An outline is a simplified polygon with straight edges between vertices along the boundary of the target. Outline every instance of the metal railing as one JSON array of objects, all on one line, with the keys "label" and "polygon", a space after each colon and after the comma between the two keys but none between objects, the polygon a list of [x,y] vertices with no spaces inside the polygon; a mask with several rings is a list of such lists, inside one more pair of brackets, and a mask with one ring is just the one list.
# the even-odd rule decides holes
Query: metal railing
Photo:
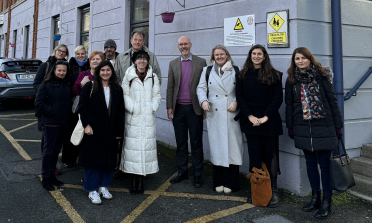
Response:
[{"label": "metal railing", "polygon": [[356,96],[357,95],[357,91],[359,88],[370,75],[371,75],[372,71],[372,67],[370,67],[366,74],[362,77],[356,85],[345,95],[344,100],[344,101],[349,100],[352,96]]}]

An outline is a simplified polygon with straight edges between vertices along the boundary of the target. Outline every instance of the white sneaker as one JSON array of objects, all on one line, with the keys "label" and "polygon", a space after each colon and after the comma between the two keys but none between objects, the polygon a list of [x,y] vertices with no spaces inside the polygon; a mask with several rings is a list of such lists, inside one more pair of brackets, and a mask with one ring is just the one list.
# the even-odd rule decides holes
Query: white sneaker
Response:
[{"label": "white sneaker", "polygon": [[224,191],[224,186],[219,186],[215,188],[216,192],[220,193]]},{"label": "white sneaker", "polygon": [[90,199],[93,204],[101,204],[102,202],[99,195],[97,191],[91,191],[93,192],[89,192],[88,198]]},{"label": "white sneaker", "polygon": [[224,187],[224,190],[223,188],[224,193],[228,194],[232,192],[232,190],[230,188]]},{"label": "white sneaker", "polygon": [[108,199],[112,199],[113,197],[111,193],[110,193],[106,187],[100,187],[98,191],[98,193],[102,195],[104,197],[102,198]]}]

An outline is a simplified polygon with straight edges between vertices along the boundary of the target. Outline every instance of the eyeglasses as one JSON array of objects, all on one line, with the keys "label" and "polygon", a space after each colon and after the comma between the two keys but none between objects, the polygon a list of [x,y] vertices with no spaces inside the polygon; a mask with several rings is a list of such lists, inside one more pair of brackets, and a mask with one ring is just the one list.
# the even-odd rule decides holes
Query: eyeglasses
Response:
[{"label": "eyeglasses", "polygon": [[60,53],[66,54],[66,51],[64,51],[60,49],[56,50]]},{"label": "eyeglasses", "polygon": [[183,46],[187,46],[191,43],[184,43],[182,44],[178,44],[178,46],[183,47]]}]

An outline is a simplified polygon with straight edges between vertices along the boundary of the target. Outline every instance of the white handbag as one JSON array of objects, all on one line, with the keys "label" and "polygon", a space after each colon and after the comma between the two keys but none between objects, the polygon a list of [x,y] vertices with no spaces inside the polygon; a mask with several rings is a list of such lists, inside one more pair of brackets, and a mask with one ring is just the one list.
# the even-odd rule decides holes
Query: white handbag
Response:
[{"label": "white handbag", "polygon": [[[76,146],[80,145],[81,142],[83,138],[85,132],[83,131],[85,130],[83,126],[81,121],[80,114],[78,114],[79,118],[79,122],[78,120],[77,124],[74,129],[70,139],[71,143]],[[92,87],[90,94],[90,98],[93,90],[93,84]]]},{"label": "white handbag", "polygon": [[70,140],[73,145],[78,146],[81,142],[83,138],[84,134],[84,128],[81,121],[80,116],[80,114],[78,114],[79,118],[79,120],[75,128],[74,129]]}]

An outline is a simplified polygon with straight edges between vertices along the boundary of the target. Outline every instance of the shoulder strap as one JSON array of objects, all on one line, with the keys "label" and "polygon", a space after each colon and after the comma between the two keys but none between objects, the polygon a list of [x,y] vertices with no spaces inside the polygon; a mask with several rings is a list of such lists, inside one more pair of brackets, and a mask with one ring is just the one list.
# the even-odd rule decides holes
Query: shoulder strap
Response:
[{"label": "shoulder strap", "polygon": [[238,67],[237,66],[233,66],[235,71],[235,74],[239,75],[240,72]]},{"label": "shoulder strap", "polygon": [[212,66],[208,66],[206,72],[206,79],[207,85],[208,87],[208,82],[211,70],[212,70]]},{"label": "shoulder strap", "polygon": [[154,75],[152,73],[152,86],[154,86]]},{"label": "shoulder strap", "polygon": [[85,74],[85,76],[88,76],[88,73],[86,69]]},{"label": "shoulder strap", "polygon": [[45,62],[47,63],[47,67],[46,67],[44,79],[48,78],[47,77],[48,72],[49,68],[49,62]]},{"label": "shoulder strap", "polygon": [[92,82],[92,86],[90,94],[90,99],[92,94],[93,89],[93,85],[94,86]]}]

